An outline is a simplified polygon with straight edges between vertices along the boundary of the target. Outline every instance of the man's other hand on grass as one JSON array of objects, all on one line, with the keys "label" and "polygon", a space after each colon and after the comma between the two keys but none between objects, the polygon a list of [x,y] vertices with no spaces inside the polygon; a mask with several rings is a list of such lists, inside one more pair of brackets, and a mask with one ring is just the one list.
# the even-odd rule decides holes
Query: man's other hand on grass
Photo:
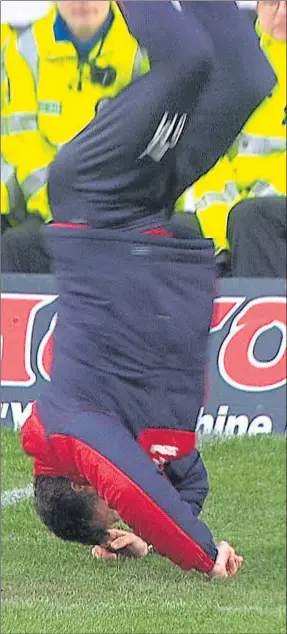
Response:
[{"label": "man's other hand on grass", "polygon": [[215,565],[210,575],[211,578],[221,578],[234,577],[240,569],[243,562],[243,558],[236,554],[235,550],[227,542],[223,541],[218,544],[218,555],[216,560]]}]

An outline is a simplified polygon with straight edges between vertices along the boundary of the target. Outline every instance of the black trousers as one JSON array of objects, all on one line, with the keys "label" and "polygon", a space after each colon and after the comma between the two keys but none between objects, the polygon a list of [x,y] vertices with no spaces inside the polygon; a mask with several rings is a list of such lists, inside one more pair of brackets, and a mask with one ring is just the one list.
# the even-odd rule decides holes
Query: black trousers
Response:
[{"label": "black trousers", "polygon": [[1,237],[1,269],[2,273],[47,274],[51,273],[50,259],[45,249],[42,236],[41,228],[43,224],[42,220],[36,216],[29,216],[18,228],[6,228]]},{"label": "black trousers", "polygon": [[228,236],[231,252],[231,271],[233,277],[286,278],[286,240],[287,236],[286,229],[286,197],[269,197],[244,201],[235,206],[230,214],[228,224]]}]

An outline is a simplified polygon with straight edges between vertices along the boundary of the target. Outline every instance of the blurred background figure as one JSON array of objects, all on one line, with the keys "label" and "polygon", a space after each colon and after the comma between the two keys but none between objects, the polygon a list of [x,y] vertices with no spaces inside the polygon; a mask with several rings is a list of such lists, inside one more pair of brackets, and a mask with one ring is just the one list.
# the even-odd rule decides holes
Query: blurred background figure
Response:
[{"label": "blurred background figure", "polygon": [[219,274],[231,274],[236,277],[285,277],[286,273],[286,1],[276,2],[263,0],[257,3],[258,18],[256,28],[261,47],[275,72],[278,82],[272,93],[250,118],[236,142],[224,158],[181,197],[177,204],[177,210],[193,212],[199,228],[205,237],[214,239],[217,256]]},{"label": "blurred background figure", "polygon": [[[47,184],[49,169],[60,148],[86,127],[103,101],[113,98],[126,86],[149,69],[148,59],[130,33],[120,10],[114,1],[57,1],[48,13],[39,19],[24,22],[23,12],[12,24],[12,29],[6,24],[2,26],[5,42],[2,58],[2,78],[1,87],[2,109],[1,144],[2,271],[3,272],[38,273],[50,273],[50,262],[44,248],[39,230],[43,223],[51,222],[52,216],[48,199]],[[31,3],[41,6],[42,13],[47,11],[47,3]]]},{"label": "blurred background figure", "polygon": [[50,8],[50,1],[42,0],[36,2],[32,0],[1,0],[1,23],[13,23],[14,25],[21,26],[25,25],[30,22],[34,21],[43,17],[47,14]]}]

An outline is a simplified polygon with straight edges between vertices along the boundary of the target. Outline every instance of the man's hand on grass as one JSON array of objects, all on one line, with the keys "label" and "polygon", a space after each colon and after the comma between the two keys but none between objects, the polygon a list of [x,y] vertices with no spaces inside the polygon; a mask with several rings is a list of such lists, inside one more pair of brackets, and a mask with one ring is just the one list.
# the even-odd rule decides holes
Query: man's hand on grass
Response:
[{"label": "man's hand on grass", "polygon": [[243,562],[243,558],[236,554],[235,550],[227,542],[223,541],[218,544],[218,555],[216,560],[215,565],[210,575],[211,578],[221,578],[234,577],[240,569]]},{"label": "man's hand on grass", "polygon": [[92,556],[97,559],[117,559],[118,556],[124,556],[138,558],[143,558],[147,556],[148,552],[148,545],[142,539],[131,532],[115,529],[108,530],[109,537],[105,546],[95,546],[92,550]]}]

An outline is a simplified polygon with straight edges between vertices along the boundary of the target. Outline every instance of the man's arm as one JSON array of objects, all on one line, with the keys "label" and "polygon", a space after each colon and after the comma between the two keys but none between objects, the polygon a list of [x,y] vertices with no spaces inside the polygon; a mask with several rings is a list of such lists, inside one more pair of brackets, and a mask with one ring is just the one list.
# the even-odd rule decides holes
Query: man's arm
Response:
[{"label": "man's arm", "polygon": [[[63,440],[68,443],[68,450],[77,472],[85,477],[111,508],[115,508],[122,519],[139,536],[148,544],[152,544],[158,553],[168,558],[185,570],[195,569],[209,574],[213,570],[218,551],[208,527],[196,517],[190,504],[183,501],[180,495],[155,464],[146,455],[117,417],[104,415],[92,412],[84,412],[71,418]],[[59,457],[62,453],[62,435],[49,437]]]},{"label": "man's arm", "polygon": [[[194,451],[191,456],[169,463],[165,469],[165,473],[169,476],[169,480],[178,491],[182,500],[190,505],[193,515],[197,517],[202,508],[203,504],[208,492],[208,483],[206,470],[198,452]],[[108,530],[109,536],[106,545],[96,546],[92,549],[92,556],[96,559],[106,559],[115,560],[119,557],[133,557],[139,559],[144,558],[150,554],[155,552],[153,545],[146,542],[135,533],[116,529]],[[243,562],[243,558],[237,555],[234,549],[228,543],[223,541],[217,545],[217,557],[214,566],[209,574],[210,578],[224,578],[236,575],[240,568]]]},{"label": "man's arm", "polygon": [[164,471],[171,483],[179,493],[182,500],[190,505],[195,516],[199,515],[209,491],[208,475],[201,457],[198,451],[194,450],[190,455],[178,460],[176,460],[167,464]]}]

